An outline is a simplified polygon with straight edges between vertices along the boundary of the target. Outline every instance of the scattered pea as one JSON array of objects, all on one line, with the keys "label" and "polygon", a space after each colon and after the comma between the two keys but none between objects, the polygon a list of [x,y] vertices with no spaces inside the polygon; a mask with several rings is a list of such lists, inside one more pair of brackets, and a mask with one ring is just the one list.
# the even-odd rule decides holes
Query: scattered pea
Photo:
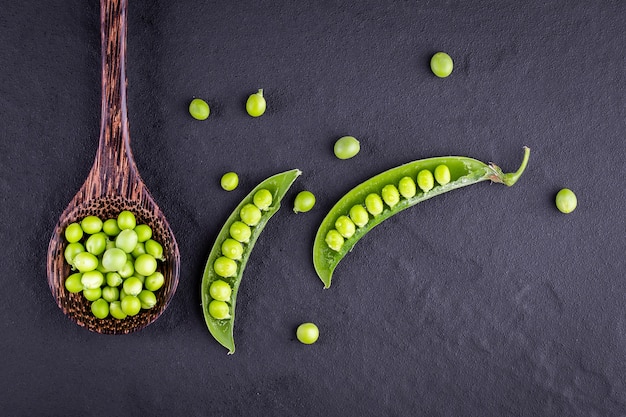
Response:
[{"label": "scattered pea", "polygon": [[448,77],[452,73],[453,69],[453,61],[451,57],[446,53],[442,52],[438,52],[433,55],[430,62],[430,66],[433,73],[438,77],[443,78]]},{"label": "scattered pea", "polygon": [[195,119],[200,120],[205,120],[209,117],[210,111],[209,106],[207,102],[199,98],[195,98],[190,101],[189,107],[189,112],[191,116]]},{"label": "scattered pea", "polygon": [[365,199],[365,206],[368,212],[373,215],[376,216],[382,213],[383,209],[383,202],[380,196],[374,193],[369,193]]},{"label": "scattered pea", "polygon": [[447,165],[443,164],[439,164],[435,169],[434,172],[434,177],[438,184],[443,185],[445,185],[449,183],[451,179],[451,174],[449,169]]},{"label": "scattered pea", "polygon": [[313,344],[318,340],[319,336],[319,328],[313,323],[304,323],[299,325],[296,332],[296,336],[299,341],[304,344]]},{"label": "scattered pea", "polygon": [[311,192],[306,190],[298,193],[294,200],[294,204],[293,211],[296,213],[303,212],[307,212],[311,210],[314,206],[316,202],[315,195]]},{"label": "scattered pea", "polygon": [[424,169],[419,171],[417,177],[417,185],[423,192],[427,192],[431,190],[434,186],[434,178],[432,173],[428,169]]},{"label": "scattered pea", "polygon": [[259,189],[253,196],[253,204],[257,206],[260,210],[265,211],[270,207],[272,203],[273,197],[270,191],[266,189]]},{"label": "scattered pea", "polygon": [[334,153],[336,157],[343,160],[352,158],[358,154],[360,150],[360,143],[355,137],[351,136],[343,136],[337,140],[334,146]]},{"label": "scattered pea", "polygon": [[341,215],[337,220],[335,224],[336,229],[343,237],[347,239],[353,236],[355,232],[356,227],[353,221],[346,215]]},{"label": "scattered pea", "polygon": [[568,214],[572,212],[576,209],[577,205],[577,198],[574,192],[568,188],[564,188],[559,191],[556,195],[555,203],[558,210],[563,213]]},{"label": "scattered pea", "polygon": [[381,192],[382,199],[388,206],[392,208],[398,203],[400,199],[400,195],[398,190],[395,185],[391,184],[387,184],[389,185],[384,186]]},{"label": "scattered pea", "polygon": [[360,205],[354,205],[349,212],[349,216],[356,226],[361,227],[365,226],[369,220],[369,216],[368,212],[364,206]]},{"label": "scattered pea", "polygon": [[329,248],[333,249],[333,250],[337,251],[341,250],[342,245],[343,247],[344,239],[343,237],[337,230],[333,229],[328,232],[326,236],[325,241]]},{"label": "scattered pea", "polygon": [[253,117],[258,117],[264,114],[266,107],[266,101],[263,95],[263,89],[259,89],[257,93],[250,95],[246,103],[246,110],[249,115]]},{"label": "scattered pea", "polygon": [[233,172],[227,172],[221,177],[220,184],[223,189],[227,191],[232,191],[236,189],[239,183],[239,178],[237,173]]},{"label": "scattered pea", "polygon": [[82,239],[83,235],[83,230],[80,225],[81,224],[75,223],[70,223],[72,224],[68,225],[65,231],[65,236],[66,240],[70,243],[74,243],[78,242]]}]

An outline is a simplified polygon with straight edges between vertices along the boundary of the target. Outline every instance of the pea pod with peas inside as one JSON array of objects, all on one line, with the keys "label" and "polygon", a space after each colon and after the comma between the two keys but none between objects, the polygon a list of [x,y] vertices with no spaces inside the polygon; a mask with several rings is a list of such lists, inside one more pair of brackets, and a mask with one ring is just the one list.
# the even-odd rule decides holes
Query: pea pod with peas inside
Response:
[{"label": "pea pod with peas inside", "polygon": [[254,188],[240,203],[228,218],[217,236],[215,243],[209,254],[202,280],[201,289],[202,306],[206,324],[212,336],[232,354],[235,350],[233,333],[235,316],[236,298],[245,267],[255,243],[268,221],[280,209],[280,202],[301,172],[298,168],[269,177]]},{"label": "pea pod with peas inside", "polygon": [[364,235],[381,222],[399,212],[425,200],[452,190],[488,180],[511,186],[519,179],[527,165],[531,150],[524,146],[524,156],[518,171],[511,173],[505,173],[493,163],[487,164],[472,158],[456,156],[437,157],[410,162],[383,172],[358,185],[342,197],[334,206],[323,220],[316,234],[313,249],[313,259],[315,270],[326,288],[330,287],[333,273],[338,264]]}]

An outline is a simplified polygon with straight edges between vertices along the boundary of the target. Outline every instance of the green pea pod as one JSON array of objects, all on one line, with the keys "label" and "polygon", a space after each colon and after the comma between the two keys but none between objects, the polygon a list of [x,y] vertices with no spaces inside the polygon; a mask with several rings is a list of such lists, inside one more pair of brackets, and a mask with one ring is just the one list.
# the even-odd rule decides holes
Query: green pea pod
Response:
[{"label": "green pea pod", "polygon": [[[202,306],[205,319],[209,331],[218,342],[229,350],[229,354],[234,353],[235,349],[233,333],[235,316],[235,308],[237,293],[246,264],[257,238],[264,228],[268,221],[280,208],[280,202],[295,180],[302,172],[297,169],[277,174],[263,181],[248,194],[235,209],[225,223],[218,235],[211,251],[204,272],[201,287]],[[254,195],[261,189],[268,190],[272,196],[272,201],[269,207],[263,207],[261,219],[255,225],[250,227],[251,231],[249,239],[244,243],[241,258],[237,260],[237,270],[235,275],[226,278],[218,275],[215,270],[214,265],[215,261],[222,256],[221,244],[230,237],[230,228],[233,223],[241,220],[240,215],[241,209],[248,204],[252,204]],[[216,319],[210,314],[209,305],[213,300],[209,291],[212,283],[218,280],[226,281],[232,289],[229,302],[230,317],[223,319]]]},{"label": "green pea pod", "polygon": [[[511,186],[519,179],[526,167],[529,159],[530,151],[529,147],[524,147],[524,157],[519,169],[513,173],[503,173],[501,169],[493,163],[487,164],[471,158],[454,156],[438,157],[414,161],[391,169],[381,173],[358,185],[342,197],[329,212],[322,222],[315,237],[313,249],[313,259],[315,270],[326,288],[330,287],[333,272],[340,261],[366,233],[386,219],[399,212],[425,200],[452,190],[481,182],[486,180]],[[373,193],[380,196],[384,187],[390,184],[397,186],[402,178],[409,177],[415,181],[421,171],[426,170],[433,172],[440,164],[448,167],[450,174],[450,181],[442,185],[437,185],[425,192],[418,189],[414,196],[407,198],[402,198],[392,207],[385,204],[382,213],[375,215],[370,215],[367,223],[357,228],[351,236],[345,237],[345,241],[334,242],[335,248],[331,248],[326,240],[328,233],[334,233],[333,238],[337,238],[338,234],[335,229],[337,221],[341,216],[344,220],[351,208],[357,205],[363,205],[367,196]]]}]

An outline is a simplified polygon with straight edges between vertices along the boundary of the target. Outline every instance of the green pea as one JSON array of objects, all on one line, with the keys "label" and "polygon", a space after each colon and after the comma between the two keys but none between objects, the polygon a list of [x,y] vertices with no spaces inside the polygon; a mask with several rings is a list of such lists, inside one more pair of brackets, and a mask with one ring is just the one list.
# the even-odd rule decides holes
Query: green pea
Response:
[{"label": "green pea", "polygon": [[387,184],[389,185],[384,186],[381,192],[382,198],[387,205],[392,208],[398,203],[400,199],[400,195],[398,190],[395,185],[391,184]]},{"label": "green pea", "polygon": [[236,275],[237,269],[237,263],[233,260],[224,256],[221,256],[215,260],[213,267],[216,274],[222,277],[231,277]]},{"label": "green pea", "polygon": [[344,238],[337,230],[333,229],[328,232],[326,236],[325,241],[329,248],[334,249],[332,250],[338,251],[340,250],[344,243]]},{"label": "green pea", "polygon": [[138,274],[139,273],[134,273],[133,276],[134,277],[138,279],[142,284],[143,285],[145,281],[146,277],[146,276]]},{"label": "green pea", "polygon": [[448,77],[452,73],[453,69],[453,61],[451,57],[447,54],[443,52],[438,52],[433,55],[430,62],[430,66],[433,73],[438,77],[443,78]]},{"label": "green pea", "polygon": [[125,262],[123,267],[117,271],[122,278],[127,278],[131,277],[134,273],[134,262],[130,259],[127,258],[126,262]]},{"label": "green pea", "polygon": [[91,289],[84,289],[82,293],[85,298],[89,301],[95,301],[101,298],[102,293],[102,289],[99,287]]},{"label": "green pea", "polygon": [[356,226],[361,227],[365,226],[369,220],[369,216],[368,212],[365,207],[364,208],[361,204],[352,206],[349,212],[349,216],[353,222]]},{"label": "green pea", "polygon": [[447,165],[443,164],[440,164],[435,168],[434,173],[434,177],[437,182],[441,185],[445,185],[449,183],[451,179],[451,174],[449,169]]},{"label": "green pea", "polygon": [[157,268],[157,262],[155,258],[151,255],[147,254],[143,254],[135,259],[134,266],[134,270],[141,275],[148,276],[155,272]]},{"label": "green pea", "polygon": [[122,249],[126,253],[131,253],[135,248],[138,242],[138,238],[136,232],[131,229],[123,229],[118,235],[115,240],[115,244],[117,248]]},{"label": "green pea", "polygon": [[259,89],[257,93],[250,95],[246,103],[246,110],[249,115],[253,117],[258,117],[264,114],[266,107],[266,101],[263,95],[263,89]]},{"label": "green pea", "polygon": [[296,332],[297,339],[304,344],[313,344],[318,340],[319,336],[319,330],[317,326],[313,323],[304,323],[299,325]]},{"label": "green pea", "polygon": [[351,136],[344,136],[337,140],[334,146],[334,153],[336,157],[343,160],[351,158],[355,156],[359,153],[360,149],[360,143],[355,137]]},{"label": "green pea", "polygon": [[148,239],[144,244],[146,252],[146,253],[151,255],[156,259],[160,260],[164,260],[163,253],[163,248],[161,244],[155,240],[151,239]]},{"label": "green pea", "polygon": [[147,240],[152,238],[152,230],[150,226],[145,224],[140,224],[135,227],[134,230],[137,235],[138,242],[146,242]]},{"label": "green pea", "polygon": [[253,198],[253,202],[259,209],[263,211],[267,210],[271,205],[273,201],[273,197],[271,192],[266,189],[261,189],[254,193]]},{"label": "green pea", "polygon": [[134,258],[138,258],[138,257],[147,253],[145,249],[145,243],[139,242],[137,244],[131,253],[131,254]]},{"label": "green pea", "polygon": [[121,301],[121,308],[122,312],[123,312],[129,316],[135,316],[140,312],[141,308],[141,302],[137,296],[131,295],[126,295]]},{"label": "green pea", "polygon": [[107,239],[106,244],[106,250],[113,248],[115,248],[115,242],[113,240]]},{"label": "green pea", "polygon": [[104,275],[98,271],[93,270],[91,271],[83,272],[81,279],[81,283],[84,289],[93,289],[98,288],[102,286],[104,282]]},{"label": "green pea", "polygon": [[106,275],[106,282],[107,286],[113,287],[117,287],[122,284],[123,280],[119,273],[115,272],[108,272]]},{"label": "green pea", "polygon": [[353,236],[355,232],[356,227],[353,221],[346,215],[341,215],[337,220],[335,224],[336,229],[343,237],[347,239]]},{"label": "green pea", "polygon": [[136,228],[136,217],[132,212],[128,210],[124,210],[118,214],[117,220],[118,226],[121,230],[132,229]]},{"label": "green pea", "polygon": [[102,264],[105,269],[109,271],[118,271],[123,268],[127,260],[127,256],[125,252],[118,248],[112,248],[106,250],[103,255],[102,260]]},{"label": "green pea", "polygon": [[65,237],[68,242],[71,243],[79,242],[82,239],[83,235],[83,230],[80,225],[81,224],[76,223],[72,223],[67,226],[67,227],[65,231]]},{"label": "green pea", "polygon": [[103,224],[102,229],[105,234],[111,237],[117,236],[121,230],[118,226],[117,219],[107,219]]},{"label": "green pea", "polygon": [[76,255],[80,253],[85,251],[85,249],[82,243],[78,242],[72,242],[74,243],[69,243],[65,249],[64,254],[65,259],[68,264],[72,266],[74,266],[74,259]]},{"label": "green pea", "polygon": [[293,211],[296,213],[303,212],[307,212],[311,210],[314,206],[316,202],[315,196],[312,192],[304,190],[298,193],[295,198],[294,203]]},{"label": "green pea", "polygon": [[152,308],[157,304],[157,300],[155,295],[152,291],[146,290],[142,290],[137,296],[140,301],[141,307],[142,308],[148,310]]},{"label": "green pea", "polygon": [[85,245],[87,252],[91,253],[97,256],[103,254],[106,248],[107,240],[107,236],[104,232],[99,232],[92,235],[86,240]]},{"label": "green pea", "polygon": [[106,318],[109,314],[109,306],[108,302],[104,299],[100,298],[92,303],[91,306],[91,310],[94,316],[100,319],[102,319]]},{"label": "green pea", "polygon": [[369,213],[375,216],[381,214],[383,210],[383,202],[380,196],[374,193],[367,194],[365,201],[365,207]]},{"label": "green pea", "polygon": [[574,192],[571,189],[565,188],[559,191],[556,195],[555,201],[557,209],[561,212],[567,214],[571,213],[576,209],[577,205],[577,198]]},{"label": "green pea", "polygon": [[209,293],[212,298],[219,301],[229,301],[232,293],[232,290],[229,284],[222,280],[216,280],[210,285],[209,289]]},{"label": "green pea", "polygon": [[136,296],[143,290],[143,285],[140,279],[134,276],[132,276],[125,280],[123,284],[123,290],[127,296]]},{"label": "green pea", "polygon": [[261,220],[262,214],[259,208],[255,204],[249,203],[243,206],[240,211],[240,217],[242,221],[246,224],[250,226],[256,226],[259,222]]},{"label": "green pea", "polygon": [[120,290],[116,287],[112,287],[107,285],[103,288],[102,289],[102,298],[106,300],[107,302],[111,302],[119,300],[119,296]]},{"label": "green pea", "polygon": [[236,189],[239,183],[239,178],[236,172],[227,172],[221,177],[220,184],[223,189],[227,191],[232,191]]},{"label": "green pea", "polygon": [[102,228],[103,223],[101,219],[96,216],[87,216],[82,220],[80,224],[83,231],[88,234],[94,234],[100,232]]},{"label": "green pea", "polygon": [[152,291],[156,291],[160,289],[164,284],[164,276],[161,272],[157,271],[152,274],[146,277],[144,283],[144,287],[148,290]]},{"label": "green pea", "polygon": [[242,258],[243,250],[243,245],[239,242],[231,238],[226,238],[221,246],[221,251],[223,255],[231,259],[235,260],[239,260]]},{"label": "green pea", "polygon": [[417,185],[423,192],[427,192],[431,190],[434,186],[434,178],[432,173],[428,169],[424,169],[419,171],[417,177]]},{"label": "green pea", "polygon": [[230,317],[229,307],[227,303],[223,301],[214,300],[209,303],[208,310],[210,315],[215,319],[220,320],[229,319]]},{"label": "green pea", "polygon": [[92,271],[96,269],[99,263],[98,258],[94,255],[88,252],[80,252],[75,255],[73,259],[73,266],[81,272],[85,272]]},{"label": "green pea", "polygon": [[232,238],[240,242],[245,243],[249,242],[251,235],[251,231],[250,227],[246,224],[240,221],[236,221],[232,223],[229,229],[230,235]]},{"label": "green pea", "polygon": [[210,108],[207,102],[199,98],[195,98],[190,101],[189,107],[189,112],[192,117],[197,120],[205,120],[209,117],[210,113]]},{"label": "green pea", "polygon": [[111,316],[117,319],[122,320],[126,318],[127,314],[122,310],[120,301],[114,301],[109,304],[109,309]]},{"label": "green pea", "polygon": [[74,273],[72,274],[66,278],[65,283],[65,288],[71,293],[77,293],[81,292],[84,288],[82,283],[81,281],[82,273]]},{"label": "green pea", "polygon": [[399,193],[405,198],[413,198],[416,194],[416,186],[415,181],[410,177],[406,176],[401,178],[398,185]]}]

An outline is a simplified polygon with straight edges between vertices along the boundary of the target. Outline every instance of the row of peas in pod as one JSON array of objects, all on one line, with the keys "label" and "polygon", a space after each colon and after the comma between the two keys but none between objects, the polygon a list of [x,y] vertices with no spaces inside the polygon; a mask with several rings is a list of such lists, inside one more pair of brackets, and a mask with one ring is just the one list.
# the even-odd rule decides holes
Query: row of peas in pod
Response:
[{"label": "row of peas in pod", "polygon": [[152,229],[147,224],[137,224],[136,217],[131,211],[126,210],[119,213],[117,217],[104,220],[96,216],[87,216],[80,221],[69,224],[64,232],[67,245],[64,254],[66,261],[74,272],[65,279],[65,288],[72,293],[80,293],[91,302],[91,310],[94,316],[101,319],[111,316],[120,320],[136,315],[143,309],[148,310],[156,305],[157,299],[155,294],[164,284],[164,275],[157,270],[159,261],[164,260],[162,244],[152,238]]},{"label": "row of peas in pod", "polygon": [[208,307],[209,314],[218,321],[231,318],[231,312],[233,288],[229,280],[237,275],[244,250],[244,245],[248,244],[252,235],[252,229],[260,223],[264,212],[272,205],[273,199],[272,193],[266,189],[260,189],[254,194],[252,203],[245,204],[239,212],[239,219],[233,222],[229,229],[229,236],[221,244],[221,255],[216,258],[213,264],[213,271],[221,278],[212,282],[209,288],[209,294],[212,299]]},{"label": "row of peas in pod", "polygon": [[424,193],[431,191],[435,186],[435,182],[440,185],[447,185],[451,179],[450,171],[447,165],[441,164],[432,171],[425,169],[419,171],[415,179],[408,176],[401,178],[398,184],[388,184],[383,187],[380,194],[376,193],[371,193],[366,196],[363,204],[357,204],[351,207],[348,213],[338,217],[335,223],[335,227],[326,234],[325,241],[329,248],[335,251],[340,251],[346,239],[350,238],[356,233],[357,227],[365,227],[370,220],[370,216],[376,217],[383,212],[385,203],[391,210],[400,202],[402,198],[409,199],[417,195],[418,188]]}]

